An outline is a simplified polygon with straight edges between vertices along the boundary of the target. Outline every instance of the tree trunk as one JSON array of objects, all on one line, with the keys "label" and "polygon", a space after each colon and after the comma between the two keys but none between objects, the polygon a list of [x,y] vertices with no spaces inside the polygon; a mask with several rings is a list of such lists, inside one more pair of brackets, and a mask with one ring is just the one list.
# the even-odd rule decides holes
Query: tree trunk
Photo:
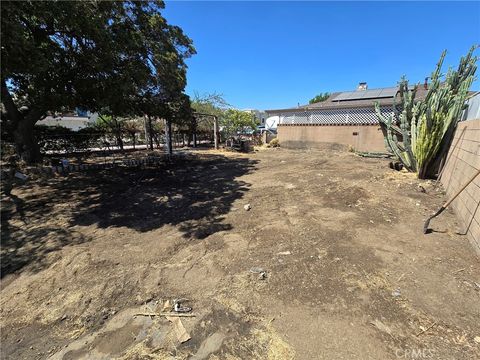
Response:
[{"label": "tree trunk", "polygon": [[6,83],[6,79],[2,77],[1,82],[1,93],[2,103],[6,112],[7,124],[2,124],[2,126],[7,126],[12,130],[17,154],[22,159],[28,163],[32,163],[37,162],[41,159],[40,150],[34,134],[34,125],[42,116],[42,112],[35,108],[31,109],[27,114],[23,114],[18,110],[17,106],[14,102]]},{"label": "tree trunk", "polygon": [[197,120],[195,119],[193,120],[192,133],[193,147],[196,148],[197,146]]},{"label": "tree trunk", "polygon": [[150,116],[148,116],[148,128],[149,138],[150,150],[153,151],[153,136],[152,121]]},{"label": "tree trunk", "polygon": [[122,131],[120,123],[119,123],[115,117],[113,117],[114,123],[114,130],[117,143],[117,145],[120,149],[122,151],[124,150],[124,146],[122,136]]},{"label": "tree trunk", "polygon": [[172,155],[173,151],[172,148],[172,128],[171,121],[167,120],[165,120],[165,142],[166,150],[168,155]]},{"label": "tree trunk", "polygon": [[119,147],[122,152],[124,148],[123,145],[123,140],[121,134],[117,134],[116,137],[117,142],[117,146]]},{"label": "tree trunk", "polygon": [[16,150],[21,159],[25,161],[30,164],[40,161],[41,159],[40,149],[37,142],[35,138],[34,130],[34,126],[35,122],[30,121],[22,117],[17,124],[17,125],[13,132]]}]

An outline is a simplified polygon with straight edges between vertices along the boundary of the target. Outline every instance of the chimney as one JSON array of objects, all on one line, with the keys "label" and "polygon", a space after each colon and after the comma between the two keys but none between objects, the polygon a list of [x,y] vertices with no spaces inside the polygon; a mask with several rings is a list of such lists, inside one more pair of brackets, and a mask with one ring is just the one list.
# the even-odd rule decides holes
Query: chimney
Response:
[{"label": "chimney", "polygon": [[367,87],[367,82],[360,82],[357,88],[357,91],[363,91],[367,90],[368,86]]},{"label": "chimney", "polygon": [[424,85],[424,89],[427,90],[428,90],[428,81],[429,77],[426,77],[425,80]]}]

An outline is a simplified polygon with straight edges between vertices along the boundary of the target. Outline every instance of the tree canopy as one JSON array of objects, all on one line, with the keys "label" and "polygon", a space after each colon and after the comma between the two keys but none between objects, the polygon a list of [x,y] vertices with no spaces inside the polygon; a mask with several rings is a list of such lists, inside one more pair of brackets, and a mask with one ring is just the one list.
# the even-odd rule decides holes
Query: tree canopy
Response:
[{"label": "tree canopy", "polygon": [[255,130],[257,124],[254,115],[248,112],[234,109],[227,109],[224,113],[220,121],[220,125],[225,136],[232,136],[242,132]]},{"label": "tree canopy", "polygon": [[213,117],[206,117],[202,118],[202,114],[216,116],[218,120],[222,132],[225,137],[231,136],[246,130],[254,130],[257,124],[254,116],[250,113],[232,108],[232,106],[224,99],[223,95],[215,92],[201,95],[196,93],[192,101],[192,109],[198,114],[197,117],[203,120],[198,124],[199,130],[209,131],[213,130]]},{"label": "tree canopy", "polygon": [[1,57],[2,124],[15,141],[18,154],[28,161],[36,161],[39,154],[33,131],[35,123],[49,113],[73,108],[79,106],[113,116],[123,116],[131,114],[146,114],[173,118],[172,111],[186,104],[183,92],[186,82],[186,65],[184,60],[195,53],[192,42],[179,27],[168,24],[161,14],[165,4],[161,1],[99,1],[88,0],[72,2],[48,1],[2,2],[1,33]]},{"label": "tree canopy", "polygon": [[317,95],[313,98],[309,100],[309,104],[317,103],[318,102],[322,102],[326,100],[327,100],[330,95],[330,93],[326,92],[325,93],[321,93]]}]

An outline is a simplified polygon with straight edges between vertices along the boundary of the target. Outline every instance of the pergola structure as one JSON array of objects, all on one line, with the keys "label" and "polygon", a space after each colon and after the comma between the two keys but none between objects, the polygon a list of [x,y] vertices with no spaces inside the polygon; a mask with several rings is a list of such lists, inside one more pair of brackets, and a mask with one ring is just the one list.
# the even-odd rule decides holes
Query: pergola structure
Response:
[{"label": "pergola structure", "polygon": [[218,117],[215,115],[203,113],[195,112],[193,113],[194,121],[193,142],[193,146],[196,147],[196,131],[197,123],[203,119],[212,119],[214,124],[213,128],[214,136],[214,145],[215,149],[219,149],[219,134]]}]

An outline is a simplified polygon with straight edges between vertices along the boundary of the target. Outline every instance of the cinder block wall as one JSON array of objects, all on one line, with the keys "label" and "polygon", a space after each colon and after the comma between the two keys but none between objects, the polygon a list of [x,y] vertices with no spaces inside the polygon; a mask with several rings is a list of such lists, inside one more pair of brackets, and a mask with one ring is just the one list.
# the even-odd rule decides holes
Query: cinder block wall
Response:
[{"label": "cinder block wall", "polygon": [[277,134],[281,146],[288,148],[306,148],[319,146],[325,143],[335,143],[352,146],[355,150],[362,151],[382,152],[386,151],[383,135],[379,125],[340,125],[336,126],[330,125],[285,125],[286,124],[277,126]]},{"label": "cinder block wall", "polygon": [[[441,178],[441,181],[446,191],[448,199],[452,195],[473,175],[476,170],[480,169],[480,119],[462,121],[459,123],[447,158],[447,162]],[[467,232],[467,236],[480,257],[480,176],[477,176],[475,180],[466,188],[452,204],[454,210],[461,222],[462,230]]]}]

